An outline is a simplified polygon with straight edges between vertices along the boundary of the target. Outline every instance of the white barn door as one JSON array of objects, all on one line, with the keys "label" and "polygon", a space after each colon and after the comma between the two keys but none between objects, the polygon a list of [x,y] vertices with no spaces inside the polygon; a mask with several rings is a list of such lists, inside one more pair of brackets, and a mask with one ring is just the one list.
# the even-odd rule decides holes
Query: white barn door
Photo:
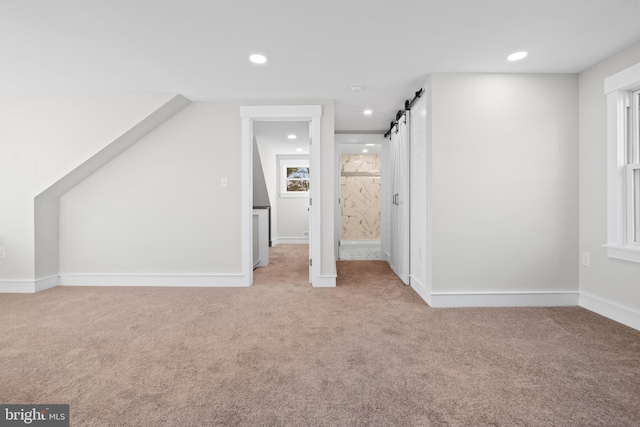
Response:
[{"label": "white barn door", "polygon": [[391,153],[390,166],[391,180],[390,245],[391,258],[390,267],[405,284],[409,284],[410,261],[409,256],[410,228],[409,217],[410,202],[409,179],[409,136],[407,130],[407,124],[409,119],[408,114],[398,120],[397,129],[392,130],[391,139]]}]

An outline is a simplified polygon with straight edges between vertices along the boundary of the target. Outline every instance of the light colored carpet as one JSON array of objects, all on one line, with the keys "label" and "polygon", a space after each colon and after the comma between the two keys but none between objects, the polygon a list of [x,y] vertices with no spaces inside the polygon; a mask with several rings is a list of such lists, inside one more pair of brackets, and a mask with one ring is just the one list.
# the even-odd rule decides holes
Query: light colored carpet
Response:
[{"label": "light colored carpet", "polygon": [[58,288],[32,295],[0,295],[0,403],[70,403],[72,426],[515,426],[633,426],[640,420],[640,333],[580,308],[431,309],[393,276],[384,261],[339,261],[339,287],[315,289],[307,285],[306,248],[281,245],[272,249],[272,270],[256,269],[256,285],[248,288]]}]

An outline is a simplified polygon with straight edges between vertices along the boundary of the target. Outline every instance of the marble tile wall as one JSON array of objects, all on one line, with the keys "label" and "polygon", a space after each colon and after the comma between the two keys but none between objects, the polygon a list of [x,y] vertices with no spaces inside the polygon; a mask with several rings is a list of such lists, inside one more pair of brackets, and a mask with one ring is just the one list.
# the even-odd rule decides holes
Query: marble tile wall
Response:
[{"label": "marble tile wall", "polygon": [[381,181],[380,172],[381,164],[379,154],[344,154],[341,159],[341,239],[348,240],[373,239],[380,239],[380,211]]}]

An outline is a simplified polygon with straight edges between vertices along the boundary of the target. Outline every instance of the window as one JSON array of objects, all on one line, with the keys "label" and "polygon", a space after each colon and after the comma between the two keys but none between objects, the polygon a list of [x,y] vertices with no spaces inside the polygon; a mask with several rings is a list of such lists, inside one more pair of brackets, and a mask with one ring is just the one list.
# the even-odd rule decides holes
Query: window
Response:
[{"label": "window", "polygon": [[630,105],[627,109],[629,119],[628,134],[626,177],[627,194],[626,198],[627,208],[627,244],[640,247],[640,137],[639,133],[640,123],[640,90],[636,90],[630,93]]},{"label": "window", "polygon": [[640,262],[640,63],[605,79],[605,93],[607,97],[607,168],[608,178],[607,201],[607,247],[609,257],[631,261]]},{"label": "window", "polygon": [[280,166],[281,173],[280,177],[281,195],[283,197],[308,197],[310,185],[310,174],[309,161],[302,159],[280,159]]},{"label": "window", "polygon": [[286,187],[286,192],[308,192],[309,188],[309,167],[301,167],[286,167],[285,173]]}]

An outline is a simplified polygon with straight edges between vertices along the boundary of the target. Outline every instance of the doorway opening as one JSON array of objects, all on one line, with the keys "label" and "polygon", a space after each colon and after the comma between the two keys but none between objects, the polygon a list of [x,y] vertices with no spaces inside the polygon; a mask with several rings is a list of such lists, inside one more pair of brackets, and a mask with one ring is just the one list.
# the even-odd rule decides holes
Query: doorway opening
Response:
[{"label": "doorway opening", "polygon": [[277,283],[278,279],[298,284],[309,283],[308,263],[310,219],[309,194],[312,176],[310,169],[310,121],[263,121],[255,120],[253,124],[253,200],[254,216],[262,214],[268,217],[269,252],[266,260],[259,254],[253,265],[259,267],[254,272],[254,284],[262,284]]},{"label": "doorway opening", "polygon": [[386,260],[384,247],[387,240],[388,228],[388,216],[384,209],[385,181],[382,176],[385,169],[383,165],[387,160],[383,149],[385,141],[383,135],[371,134],[337,134],[336,139],[339,148],[337,159],[339,203],[337,215],[339,248],[338,247],[339,260]]},{"label": "doorway opening", "polygon": [[314,286],[322,286],[319,267],[322,263],[320,242],[321,228],[320,216],[321,172],[320,166],[321,116],[321,105],[281,105],[279,106],[241,106],[242,132],[242,199],[241,208],[242,270],[246,286],[253,284],[254,250],[254,231],[253,208],[254,204],[253,189],[253,180],[254,134],[254,124],[261,122],[304,122],[308,124],[310,142],[317,141],[315,145],[311,142],[309,150],[310,185],[308,189],[309,205],[309,225],[308,229],[309,251],[309,282]]}]

